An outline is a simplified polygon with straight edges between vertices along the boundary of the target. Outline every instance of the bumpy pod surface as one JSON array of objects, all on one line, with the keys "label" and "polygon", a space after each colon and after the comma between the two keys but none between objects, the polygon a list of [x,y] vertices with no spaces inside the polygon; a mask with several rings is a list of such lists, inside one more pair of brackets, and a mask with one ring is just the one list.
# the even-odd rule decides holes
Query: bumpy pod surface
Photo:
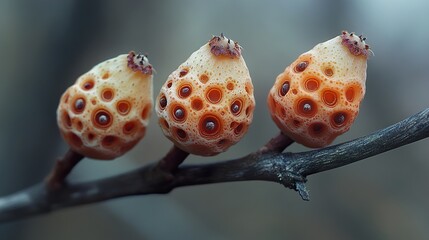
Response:
[{"label": "bumpy pod surface", "polygon": [[365,43],[365,38],[344,31],[341,35],[317,45],[312,49],[300,56],[277,77],[275,82],[269,93],[267,101],[272,118],[278,127],[287,135],[297,142],[309,147],[322,147],[330,144],[338,136],[349,130],[359,111],[359,107],[365,93],[367,58],[370,52],[369,47]]},{"label": "bumpy pod surface", "polygon": [[248,69],[241,54],[241,47],[235,42],[222,35],[216,36],[194,53],[174,71],[170,74],[166,82],[162,87],[156,101],[155,107],[163,133],[177,146],[183,150],[193,154],[206,156],[215,155],[225,151],[232,145],[236,143],[243,137],[252,121],[255,104],[253,93],[253,87]]},{"label": "bumpy pod surface", "polygon": [[57,120],[60,131],[63,137],[73,150],[87,157],[98,159],[113,159],[122,155],[133,147],[143,138],[151,113],[153,104],[152,75],[152,67],[149,63],[147,57],[130,52],[128,55],[124,54],[98,64],[89,71],[78,78],[76,82],[65,91],[61,98],[57,111]]}]

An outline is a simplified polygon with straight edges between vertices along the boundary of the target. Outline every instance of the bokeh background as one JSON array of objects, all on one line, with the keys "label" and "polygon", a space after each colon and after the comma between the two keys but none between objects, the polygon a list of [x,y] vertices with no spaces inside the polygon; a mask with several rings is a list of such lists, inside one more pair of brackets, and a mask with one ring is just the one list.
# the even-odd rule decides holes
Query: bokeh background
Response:
[{"label": "bokeh background", "polygon": [[[210,162],[242,156],[257,149],[278,132],[269,115],[265,103],[267,94],[276,76],[299,55],[320,42],[325,41],[346,30],[364,34],[375,53],[369,60],[366,96],[362,104],[360,114],[351,130],[337,139],[337,143],[365,135],[401,120],[428,107],[429,32],[428,1],[409,0],[401,2],[364,0],[358,1],[327,0],[205,1],[200,0],[166,1],[52,1],[46,0],[32,1],[0,0],[0,195],[6,195],[30,186],[44,178],[56,158],[67,150],[56,127],[56,108],[60,95],[80,75],[97,63],[131,50],[147,53],[157,72],[154,81],[155,94],[171,72],[214,34],[224,33],[229,37],[240,42],[254,83],[257,106],[253,124],[244,139],[225,153],[211,158],[191,157],[188,162]],[[166,195],[135,196],[84,206],[75,207],[44,215],[0,225],[0,239],[62,240],[87,239],[375,239],[429,239],[429,233],[429,158],[428,140],[424,140],[341,168],[308,177],[311,202],[303,202],[296,193],[277,184],[265,182],[241,182],[179,188]],[[73,182],[99,178],[124,172],[160,158],[172,145],[162,134],[154,113],[145,140],[124,157],[110,162],[85,160],[74,169],[70,178]],[[309,150],[295,143],[288,151],[303,151]]]}]

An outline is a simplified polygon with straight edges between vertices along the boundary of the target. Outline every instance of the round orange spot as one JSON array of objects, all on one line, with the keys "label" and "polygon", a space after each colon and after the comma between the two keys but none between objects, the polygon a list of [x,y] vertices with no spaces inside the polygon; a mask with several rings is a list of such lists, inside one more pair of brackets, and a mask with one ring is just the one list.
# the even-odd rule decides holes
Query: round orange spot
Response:
[{"label": "round orange spot", "polygon": [[112,100],[114,96],[114,90],[109,88],[105,88],[107,89],[103,89],[101,95],[102,100],[106,101],[107,102]]},{"label": "round orange spot", "polygon": [[298,92],[296,89],[293,89],[292,92],[295,96]]},{"label": "round orange spot", "polygon": [[93,141],[95,137],[96,136],[92,133],[89,133],[88,135],[88,139],[89,141]]},{"label": "round orange spot", "polygon": [[297,101],[296,107],[295,109],[298,114],[307,117],[313,117],[317,112],[317,105],[313,100],[309,99],[301,99]]},{"label": "round orange spot", "polygon": [[197,111],[201,110],[203,107],[203,102],[200,98],[196,98],[191,101],[191,105],[192,109],[196,110]]},{"label": "round orange spot", "polygon": [[314,123],[312,123],[309,127],[309,133],[312,135],[317,137],[318,136],[323,135],[323,134],[327,128],[325,124],[318,122]]},{"label": "round orange spot", "polygon": [[248,106],[245,111],[247,117],[248,117],[252,114],[253,110],[254,109],[250,106]]},{"label": "round orange spot", "polygon": [[76,126],[76,130],[81,131],[83,128],[83,123],[79,120],[77,119],[75,122]]},{"label": "round orange spot", "polygon": [[186,84],[184,85],[183,85],[179,88],[178,93],[179,97],[184,98],[188,97],[192,93],[192,89],[191,85],[187,84]]},{"label": "round orange spot", "polygon": [[142,110],[141,116],[143,120],[145,120],[150,117],[151,111],[151,107],[153,106],[149,103],[145,105]]},{"label": "round orange spot", "polygon": [[102,79],[105,80],[109,78],[110,77],[110,73],[107,71],[102,75]]},{"label": "round orange spot", "polygon": [[102,140],[101,144],[105,147],[110,147],[114,145],[116,144],[114,143],[117,143],[119,139],[118,138],[118,137],[111,135],[107,135],[109,136],[105,136]]},{"label": "round orange spot", "polygon": [[136,122],[132,121],[131,121],[124,124],[123,129],[123,133],[128,135],[133,133],[137,130],[137,126]]},{"label": "round orange spot", "polygon": [[95,126],[99,128],[106,128],[110,126],[112,124],[113,120],[112,115],[107,110],[103,109],[98,109],[100,110],[95,111],[92,117],[92,121]]},{"label": "round orange spot", "polygon": [[323,92],[323,96],[322,97],[323,101],[326,105],[331,106],[331,107],[335,105],[337,101],[337,93],[333,91],[327,90]]},{"label": "round orange spot", "polygon": [[293,121],[294,126],[298,127],[302,124],[301,123],[299,120],[295,119]]},{"label": "round orange spot", "polygon": [[131,108],[131,103],[126,100],[121,100],[120,102],[119,100],[116,106],[118,113],[122,115],[127,115],[129,112]]},{"label": "round orange spot", "polygon": [[207,98],[210,102],[215,104],[221,101],[222,97],[222,91],[220,89],[216,88],[212,88],[210,89],[209,89],[206,95]]},{"label": "round orange spot", "polygon": [[202,136],[214,136],[220,132],[221,127],[221,123],[218,117],[217,117],[213,115],[206,115],[202,117],[199,123],[199,130]]},{"label": "round orange spot", "polygon": [[245,86],[245,91],[249,94],[251,94],[249,95],[253,94],[253,86],[250,81],[246,81]]},{"label": "round orange spot", "polygon": [[314,91],[318,90],[319,86],[319,82],[318,80],[314,78],[310,78],[305,81],[305,88],[309,91]]},{"label": "round orange spot", "polygon": [[334,72],[332,68],[328,67],[324,69],[324,74],[329,77],[333,76]]},{"label": "round orange spot", "polygon": [[72,125],[71,119],[69,115],[66,111],[63,111],[61,119],[62,119],[62,122],[66,128],[70,128]]},{"label": "round orange spot", "polygon": [[234,132],[237,136],[238,134],[239,136],[240,132],[241,134],[244,128],[244,124],[242,123],[239,124],[235,127]]},{"label": "round orange spot", "polygon": [[235,122],[231,122],[230,127],[231,129],[235,129],[239,124],[240,123],[233,121]]},{"label": "round orange spot", "polygon": [[206,83],[209,81],[209,76],[207,74],[203,74],[201,75],[200,75],[199,79],[201,83],[205,84]]},{"label": "round orange spot", "polygon": [[170,126],[169,127],[169,123],[163,118],[160,118],[159,122],[160,121],[161,128],[162,127],[166,130],[168,130]]},{"label": "round orange spot", "polygon": [[353,102],[353,101],[355,97],[355,91],[353,87],[349,87],[349,89],[348,87],[345,93],[347,101],[352,102]]},{"label": "round orange spot", "polygon": [[235,87],[233,82],[228,82],[227,85],[227,89],[232,91],[234,88]]}]

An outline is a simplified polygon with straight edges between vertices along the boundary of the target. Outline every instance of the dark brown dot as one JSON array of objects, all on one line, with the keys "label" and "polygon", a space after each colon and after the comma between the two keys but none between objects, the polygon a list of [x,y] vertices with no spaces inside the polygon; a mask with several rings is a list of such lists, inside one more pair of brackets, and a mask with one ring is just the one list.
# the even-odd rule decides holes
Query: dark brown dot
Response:
[{"label": "dark brown dot", "polygon": [[182,69],[179,73],[179,77],[183,77],[183,76],[187,75],[188,71],[188,69]]},{"label": "dark brown dot", "polygon": [[343,124],[346,120],[346,114],[342,112],[339,112],[335,114],[333,118],[334,123],[339,126]]},{"label": "dark brown dot", "polygon": [[177,130],[176,128],[176,134],[179,138],[183,140],[184,139],[186,139],[187,135],[187,133],[183,130],[178,128]]},{"label": "dark brown dot", "polygon": [[117,136],[109,135],[105,137],[102,140],[102,145],[105,147],[110,147],[114,145],[118,140]]},{"label": "dark brown dot", "polygon": [[279,92],[281,96],[285,96],[289,90],[290,89],[290,85],[289,81],[287,81],[283,83],[281,87]]},{"label": "dark brown dot", "polygon": [[89,90],[93,88],[94,86],[94,82],[91,78],[90,80],[85,81],[82,86],[83,90]]},{"label": "dark brown dot", "polygon": [[111,117],[110,113],[109,113],[105,110],[97,110],[93,118],[93,122],[96,126],[101,128],[105,128],[111,125],[112,121],[112,117]]},{"label": "dark brown dot", "polygon": [[334,73],[332,68],[326,68],[324,71],[325,75],[331,77],[329,76],[333,76]]},{"label": "dark brown dot", "polygon": [[179,92],[179,96],[183,98],[184,98],[188,97],[191,93],[191,87],[189,86],[184,86],[180,88]]},{"label": "dark brown dot", "polygon": [[183,108],[179,106],[178,106],[174,108],[173,112],[173,116],[175,120],[180,121],[184,120],[185,118],[186,113],[184,108]]},{"label": "dark brown dot", "polygon": [[210,115],[202,118],[199,125],[200,125],[200,130],[202,134],[203,135],[208,136],[212,136],[217,134],[220,130],[221,126],[220,127],[220,122],[218,118],[214,116]]},{"label": "dark brown dot", "polygon": [[164,109],[165,108],[167,104],[167,100],[165,96],[162,96],[159,101],[160,107],[162,109]]},{"label": "dark brown dot", "polygon": [[123,132],[126,134],[130,134],[134,132],[135,129],[136,131],[136,123],[134,122],[127,122],[123,127]]},{"label": "dark brown dot", "polygon": [[207,83],[209,80],[209,76],[205,74],[202,74],[199,78],[200,82],[203,83]]},{"label": "dark brown dot", "polygon": [[319,136],[323,134],[326,128],[326,126],[322,123],[314,123],[310,125],[310,132],[312,135]]},{"label": "dark brown dot", "polygon": [[85,100],[83,98],[80,98],[76,99],[76,100],[74,104],[74,109],[76,113],[80,113],[84,111],[85,105]]},{"label": "dark brown dot", "polygon": [[242,102],[239,100],[235,100],[232,104],[230,109],[231,111],[234,115],[238,115],[241,111],[242,106]]},{"label": "dark brown dot", "polygon": [[298,63],[295,67],[295,72],[302,72],[307,68],[308,64],[308,62],[306,61],[305,61]]},{"label": "dark brown dot", "polygon": [[296,109],[298,114],[308,117],[311,117],[315,115],[317,111],[317,105],[312,100],[308,99],[301,99],[298,103]]},{"label": "dark brown dot", "polygon": [[172,86],[172,81],[168,81],[167,84],[167,88],[171,88]]}]

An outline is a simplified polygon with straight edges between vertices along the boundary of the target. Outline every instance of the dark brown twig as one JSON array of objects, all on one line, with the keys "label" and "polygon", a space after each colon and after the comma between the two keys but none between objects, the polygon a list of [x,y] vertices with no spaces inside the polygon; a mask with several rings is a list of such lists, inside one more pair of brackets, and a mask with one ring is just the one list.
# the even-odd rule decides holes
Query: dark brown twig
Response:
[{"label": "dark brown twig", "polygon": [[344,143],[316,150],[297,153],[279,153],[280,147],[273,147],[276,151],[260,150],[259,154],[254,153],[238,159],[201,165],[181,166],[168,175],[158,167],[158,163],[148,165],[126,173],[103,179],[80,183],[70,183],[55,191],[48,191],[42,182],[28,189],[0,198],[0,222],[9,221],[68,207],[98,202],[126,196],[167,193],[174,189],[184,186],[226,182],[259,180],[276,182],[299,192],[302,198],[308,200],[308,194],[304,184],[308,175],[314,174],[343,166],[390,150],[429,137],[429,108],[419,113],[393,125],[366,136]]}]

